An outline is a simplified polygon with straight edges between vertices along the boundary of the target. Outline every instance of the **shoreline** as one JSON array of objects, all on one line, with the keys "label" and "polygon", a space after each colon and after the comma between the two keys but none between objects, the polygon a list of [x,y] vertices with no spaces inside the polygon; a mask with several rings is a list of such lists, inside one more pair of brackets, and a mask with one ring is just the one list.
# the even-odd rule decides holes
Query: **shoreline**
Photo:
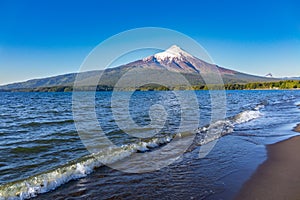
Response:
[{"label": "shoreline", "polygon": [[[270,88],[266,89],[262,88],[257,88],[259,89],[180,89],[160,90],[155,89],[145,90],[137,90],[133,89],[123,90],[116,90],[119,92],[126,92],[139,91],[143,92],[154,91],[300,91],[300,88],[286,89],[280,89]],[[63,87],[61,90],[61,88],[58,90],[51,90],[53,88],[50,88],[50,90],[46,89],[42,88],[36,89],[31,89],[5,90],[0,90],[0,93],[70,93],[74,92],[73,89],[71,89]],[[112,89],[108,89],[106,90],[85,90],[75,91],[78,92],[114,92],[114,90]]]},{"label": "shoreline", "polygon": [[[286,140],[273,144],[267,146],[267,160],[259,166],[249,180],[245,182],[241,189],[235,198],[237,200],[241,199],[245,200],[250,199],[262,200],[275,199],[300,199],[300,190],[299,192],[300,184],[300,155],[297,153],[300,152],[300,136],[295,136]],[[300,123],[293,130],[296,132],[300,132]]]}]

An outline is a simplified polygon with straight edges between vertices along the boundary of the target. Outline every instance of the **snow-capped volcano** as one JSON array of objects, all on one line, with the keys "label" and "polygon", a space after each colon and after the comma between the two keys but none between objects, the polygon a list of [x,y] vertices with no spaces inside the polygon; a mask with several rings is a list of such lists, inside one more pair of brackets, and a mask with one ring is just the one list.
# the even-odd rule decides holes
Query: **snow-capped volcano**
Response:
[{"label": "snow-capped volcano", "polygon": [[174,45],[172,46],[163,52],[155,54],[154,57],[159,61],[172,61],[174,59],[182,60],[187,57],[189,57],[193,58],[194,57],[176,45]]},{"label": "snow-capped volcano", "polygon": [[[145,58],[141,60],[130,63],[127,65],[134,66],[138,66],[144,68],[164,68],[170,71],[184,73],[194,73],[198,74],[203,73],[216,73],[211,70],[216,69],[215,65],[206,62],[200,59],[195,57],[182,49],[176,45],[174,45],[164,51]],[[231,70],[225,70],[227,69],[217,67],[221,72],[229,74],[234,74],[235,72]]]}]

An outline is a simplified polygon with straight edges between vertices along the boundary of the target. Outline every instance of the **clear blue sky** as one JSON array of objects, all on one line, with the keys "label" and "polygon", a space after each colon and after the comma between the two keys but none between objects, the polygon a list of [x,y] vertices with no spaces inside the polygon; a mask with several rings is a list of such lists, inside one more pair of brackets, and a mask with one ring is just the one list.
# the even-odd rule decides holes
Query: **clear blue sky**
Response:
[{"label": "clear blue sky", "polygon": [[197,40],[208,52],[216,64],[243,72],[259,75],[264,75],[270,72],[275,76],[300,76],[300,4],[296,1],[224,1],[220,0],[196,1],[143,0],[127,1],[122,0],[100,1],[65,1],[61,0],[41,1],[26,1],[0,0],[0,84],[8,83],[70,72],[75,72],[79,70],[80,65],[89,52],[102,41],[120,32],[130,29],[141,27],[163,27],[179,31]]}]

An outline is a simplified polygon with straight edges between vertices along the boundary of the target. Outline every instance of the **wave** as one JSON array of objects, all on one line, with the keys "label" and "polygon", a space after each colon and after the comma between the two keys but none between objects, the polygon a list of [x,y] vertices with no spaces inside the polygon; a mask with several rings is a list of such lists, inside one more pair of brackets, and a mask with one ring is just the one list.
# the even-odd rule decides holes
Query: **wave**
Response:
[{"label": "wave", "polygon": [[[5,184],[0,186],[0,200],[7,200],[5,199],[14,200],[21,199],[21,200],[35,197],[39,194],[49,192],[70,181],[82,178],[93,172],[97,168],[103,166],[102,162],[109,164],[116,162],[132,155],[133,153],[150,151],[155,148],[162,146],[172,141],[175,135],[166,135],[168,136],[154,138],[139,142],[120,146],[121,147],[109,148],[98,153],[89,155],[68,163],[55,169],[46,172],[21,180]],[[191,146],[195,145],[203,145],[208,143],[234,131],[235,125],[247,122],[261,116],[260,109],[264,107],[264,104],[259,104],[252,110],[246,110],[228,119],[217,121],[201,128],[197,129],[194,142]]]},{"label": "wave", "polygon": [[260,117],[261,115],[261,114],[259,110],[249,110],[238,114],[234,119],[234,122],[237,124],[245,123],[249,121]]},{"label": "wave", "polygon": [[136,152],[144,152],[168,143],[174,138],[171,136],[165,136],[158,138],[154,138],[144,142],[140,142],[107,149],[102,151],[98,153],[89,155],[52,170],[33,176],[23,180],[18,181],[5,184],[0,186],[0,200],[7,200],[5,199],[14,200],[21,199],[21,200],[30,198],[35,197],[39,194],[44,193],[51,191],[64,184],[70,181],[85,177],[86,176],[94,171],[94,169],[103,166],[102,162],[110,164],[123,159],[127,157]]},{"label": "wave", "polygon": [[197,134],[195,138],[195,142],[194,145],[204,145],[217,139],[227,134],[229,134],[233,132],[236,125],[248,122],[262,116],[262,113],[259,111],[266,106],[266,102],[262,102],[262,103],[257,105],[256,107],[251,110],[246,110],[232,117],[230,117],[224,120],[220,120],[212,123],[206,126],[202,127],[197,130]]},{"label": "wave", "polygon": [[229,120],[219,120],[221,121],[217,121],[209,125],[202,127],[197,130],[197,133],[195,139],[195,144],[198,145],[204,145],[217,139],[225,135],[233,132],[233,127],[234,127],[231,121]]}]

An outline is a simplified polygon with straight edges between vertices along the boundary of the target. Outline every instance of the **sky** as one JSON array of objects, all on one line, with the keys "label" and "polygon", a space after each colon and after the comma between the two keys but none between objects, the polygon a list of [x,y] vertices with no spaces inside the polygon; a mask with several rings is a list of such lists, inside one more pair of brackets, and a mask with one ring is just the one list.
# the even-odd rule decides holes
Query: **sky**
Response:
[{"label": "sky", "polygon": [[196,0],[175,1],[165,0],[143,0],[77,1],[55,0],[47,1],[29,0],[25,1],[5,0],[0,0],[0,85],[9,83],[79,71],[80,66],[90,51],[103,41],[114,35],[127,30],[143,27],[160,27],[175,30],[187,35],[195,40],[208,52],[214,63],[227,68],[256,75],[265,75],[271,72],[275,77],[300,76],[300,2],[287,0],[283,1],[235,1],[213,0],[206,1]]}]

